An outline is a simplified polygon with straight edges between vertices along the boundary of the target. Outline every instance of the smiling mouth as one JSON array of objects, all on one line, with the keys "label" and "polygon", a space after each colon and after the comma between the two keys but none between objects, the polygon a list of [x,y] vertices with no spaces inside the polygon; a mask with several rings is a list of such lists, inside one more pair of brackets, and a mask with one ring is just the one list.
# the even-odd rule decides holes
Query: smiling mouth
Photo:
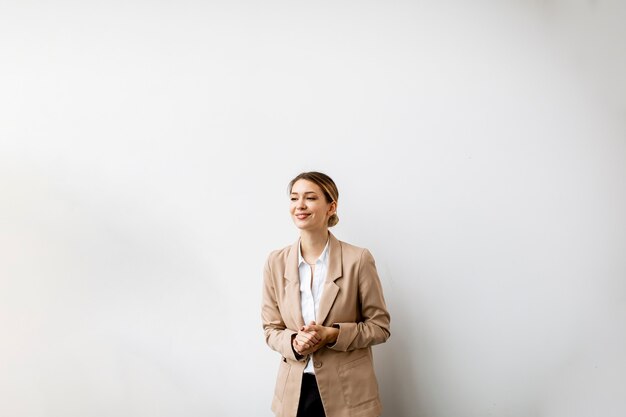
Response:
[{"label": "smiling mouth", "polygon": [[307,218],[310,214],[296,214],[296,217],[299,219],[303,219]]}]

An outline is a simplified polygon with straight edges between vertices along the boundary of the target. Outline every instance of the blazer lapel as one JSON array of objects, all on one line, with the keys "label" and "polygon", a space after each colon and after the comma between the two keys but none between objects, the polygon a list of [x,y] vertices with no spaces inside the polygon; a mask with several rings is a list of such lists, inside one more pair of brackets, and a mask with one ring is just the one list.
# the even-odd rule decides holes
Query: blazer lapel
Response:
[{"label": "blazer lapel", "polygon": [[[338,278],[342,276],[342,260],[341,245],[339,241],[335,238],[333,234],[329,232],[329,252],[330,250],[327,276],[325,281],[324,288],[320,302],[320,307],[317,316],[317,324],[323,325],[337,296],[340,288],[334,281]],[[297,257],[297,246],[296,248],[296,259]]]},{"label": "blazer lapel", "polygon": [[298,329],[291,329],[294,330],[299,330],[304,324],[301,309],[300,286],[298,263],[298,250],[300,240],[298,239],[291,247],[287,257],[285,269],[285,279],[288,281],[285,287],[285,300],[287,305],[287,309]]}]

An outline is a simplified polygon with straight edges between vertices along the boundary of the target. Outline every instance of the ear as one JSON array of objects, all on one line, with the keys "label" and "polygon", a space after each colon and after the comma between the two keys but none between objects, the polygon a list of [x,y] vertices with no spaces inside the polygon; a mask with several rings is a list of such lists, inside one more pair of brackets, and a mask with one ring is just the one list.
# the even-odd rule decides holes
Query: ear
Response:
[{"label": "ear", "polygon": [[333,201],[330,205],[330,206],[327,213],[329,216],[329,217],[336,213],[337,208],[337,204],[336,201]]}]

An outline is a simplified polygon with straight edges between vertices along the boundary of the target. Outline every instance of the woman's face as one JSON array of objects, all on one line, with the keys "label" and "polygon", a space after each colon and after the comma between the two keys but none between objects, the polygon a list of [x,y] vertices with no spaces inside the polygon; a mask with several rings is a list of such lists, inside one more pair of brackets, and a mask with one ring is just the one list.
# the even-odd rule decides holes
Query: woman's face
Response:
[{"label": "woman's face", "polygon": [[290,196],[290,213],[297,228],[304,230],[314,230],[327,229],[328,219],[336,210],[336,202],[328,203],[325,198],[323,192],[319,186],[313,182],[304,179],[300,179],[293,184]]}]

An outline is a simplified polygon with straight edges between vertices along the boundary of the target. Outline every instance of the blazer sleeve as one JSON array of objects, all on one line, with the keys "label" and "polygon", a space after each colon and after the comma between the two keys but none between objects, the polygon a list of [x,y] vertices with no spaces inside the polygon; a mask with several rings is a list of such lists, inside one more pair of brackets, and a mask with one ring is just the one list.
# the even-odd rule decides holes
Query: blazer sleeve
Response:
[{"label": "blazer sleeve", "polygon": [[339,327],[339,334],[336,342],[327,348],[339,351],[348,351],[363,348],[385,342],[390,336],[390,316],[387,310],[381,283],[376,268],[374,258],[368,250],[364,249],[361,255],[358,271],[359,299],[362,321],[350,323],[335,323],[334,327]]},{"label": "blazer sleeve", "polygon": [[283,320],[277,299],[274,282],[270,265],[270,256],[265,264],[263,275],[262,308],[261,315],[266,344],[275,351],[280,353],[284,357],[296,361],[305,359],[305,356],[296,355],[292,347],[292,338],[297,332],[287,328]]}]

